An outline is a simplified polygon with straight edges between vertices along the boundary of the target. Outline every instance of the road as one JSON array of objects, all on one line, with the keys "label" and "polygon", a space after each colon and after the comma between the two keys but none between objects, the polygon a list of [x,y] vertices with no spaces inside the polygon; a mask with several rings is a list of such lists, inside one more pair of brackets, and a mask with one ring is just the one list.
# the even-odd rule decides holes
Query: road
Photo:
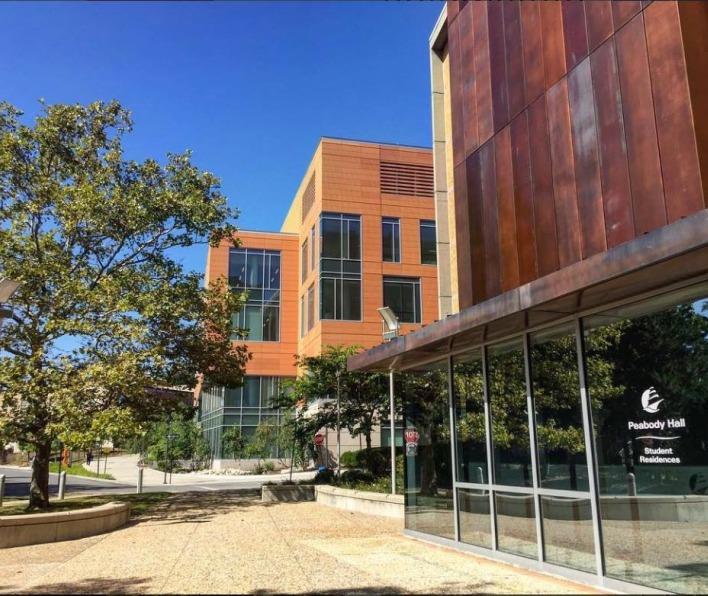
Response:
[{"label": "road", "polygon": [[[188,483],[160,484],[144,484],[144,492],[163,492],[179,493],[191,491],[209,491],[259,488],[266,480],[262,479],[248,480],[242,477],[236,477],[232,479],[206,479]],[[103,480],[71,475],[67,475],[65,494],[74,494],[90,493],[99,494],[120,494],[136,491],[136,485],[124,482]],[[0,466],[0,473],[6,476],[5,498],[27,498],[29,494],[31,472],[30,468],[22,468],[10,466]],[[50,474],[50,495],[56,496],[58,492],[58,474]],[[177,480],[175,475],[172,480]]]}]

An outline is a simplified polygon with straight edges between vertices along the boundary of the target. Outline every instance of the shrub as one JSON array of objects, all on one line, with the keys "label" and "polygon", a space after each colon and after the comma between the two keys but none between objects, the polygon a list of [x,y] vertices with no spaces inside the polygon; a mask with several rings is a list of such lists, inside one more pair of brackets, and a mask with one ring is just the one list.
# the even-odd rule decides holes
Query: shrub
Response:
[{"label": "shrub", "polygon": [[273,461],[267,460],[263,462],[263,469],[267,472],[273,472],[275,468],[275,465]]},{"label": "shrub", "polygon": [[344,484],[371,483],[375,481],[375,476],[368,471],[358,470],[349,470],[342,473],[341,478],[341,482]]},{"label": "shrub", "polygon": [[334,473],[330,468],[319,470],[312,481],[312,483],[317,484],[331,484],[335,481],[335,477]]}]

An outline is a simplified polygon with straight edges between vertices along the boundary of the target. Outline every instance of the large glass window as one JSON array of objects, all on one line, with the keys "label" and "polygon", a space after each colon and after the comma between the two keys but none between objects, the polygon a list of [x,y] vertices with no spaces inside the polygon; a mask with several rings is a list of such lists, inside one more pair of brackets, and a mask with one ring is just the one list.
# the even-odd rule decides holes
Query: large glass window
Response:
[{"label": "large glass window", "polygon": [[528,418],[527,397],[523,345],[520,339],[506,344],[488,348],[488,388],[490,399],[492,430],[494,480],[495,484],[524,487],[533,486]]},{"label": "large glass window", "polygon": [[458,481],[468,483],[488,484],[489,479],[487,463],[484,381],[482,366],[482,353],[479,349],[465,354],[453,357],[453,381],[455,420]]},{"label": "large glass window", "polygon": [[304,283],[307,278],[308,274],[308,264],[310,257],[309,252],[308,241],[306,238],[302,245],[301,250],[301,283]]},{"label": "large glass window", "polygon": [[231,249],[229,260],[229,282],[233,291],[247,293],[246,305],[235,317],[234,324],[238,329],[245,330],[246,334],[236,334],[232,339],[247,339],[251,341],[279,341],[280,297],[280,252],[254,249]]},{"label": "large glass window", "polygon": [[315,323],[315,305],[314,288],[314,284],[311,284],[307,292],[307,331],[309,332],[313,327]]},{"label": "large glass window", "polygon": [[393,262],[400,263],[401,257],[400,220],[397,218],[382,218],[382,256],[384,262]]},{"label": "large glass window", "polygon": [[447,360],[429,366],[423,371],[395,376],[398,385],[396,394],[404,397],[406,425],[404,436],[406,441],[405,464],[406,490],[405,494],[406,528],[451,539],[455,539],[453,501],[453,476],[451,456]]},{"label": "large glass window", "polygon": [[434,221],[422,220],[420,222],[420,239],[421,261],[422,264],[426,264],[437,265],[436,231],[436,226]]},{"label": "large glass window", "polygon": [[320,319],[350,320],[361,321],[361,225],[360,216],[339,214],[322,213],[321,221],[320,303]]},{"label": "large glass window", "polygon": [[384,277],[383,282],[383,305],[392,308],[400,323],[421,323],[421,300],[420,279],[413,278],[391,277]]},{"label": "large glass window", "polygon": [[585,319],[585,343],[588,392],[592,403],[599,476],[600,503],[606,574],[612,577],[673,592],[708,593],[708,423],[708,288],[688,289],[671,304],[659,300],[610,311]]},{"label": "large glass window", "polygon": [[536,418],[538,451],[539,477],[541,488],[589,491],[588,470],[582,416],[576,337],[573,326],[531,334],[531,374]]}]

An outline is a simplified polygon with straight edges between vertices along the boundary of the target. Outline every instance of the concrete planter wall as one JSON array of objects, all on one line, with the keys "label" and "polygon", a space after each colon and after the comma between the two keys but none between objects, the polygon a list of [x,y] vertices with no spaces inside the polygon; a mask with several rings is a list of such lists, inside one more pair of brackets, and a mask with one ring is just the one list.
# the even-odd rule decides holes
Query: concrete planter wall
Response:
[{"label": "concrete planter wall", "polygon": [[354,490],[322,485],[317,485],[315,489],[316,493],[316,500],[319,504],[367,514],[404,519],[404,495],[397,495]]},{"label": "concrete planter wall", "polygon": [[122,526],[128,521],[130,512],[130,503],[109,503],[104,505],[89,509],[73,511],[41,514],[19,515],[0,517],[0,548],[6,548],[36,544],[49,543],[86,537],[110,531]]},{"label": "concrete planter wall", "polygon": [[262,502],[286,502],[311,501],[315,501],[315,487],[312,485],[262,485]]}]

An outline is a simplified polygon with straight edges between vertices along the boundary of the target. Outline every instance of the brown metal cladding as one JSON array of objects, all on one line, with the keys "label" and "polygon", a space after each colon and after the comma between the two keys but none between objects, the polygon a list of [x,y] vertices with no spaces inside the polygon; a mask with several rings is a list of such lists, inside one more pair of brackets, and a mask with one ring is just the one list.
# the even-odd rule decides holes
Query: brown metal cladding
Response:
[{"label": "brown metal cladding", "polygon": [[588,55],[588,44],[585,17],[584,3],[577,0],[562,2],[563,27],[565,46],[565,58],[567,70],[570,70]]},{"label": "brown metal cladding", "polygon": [[703,209],[703,201],[699,163],[695,139],[692,113],[677,5],[671,2],[658,2],[647,8],[644,14],[648,53],[656,120],[667,214],[669,223]]},{"label": "brown metal cladding", "polygon": [[[455,211],[456,240],[457,250],[458,290],[461,302],[459,307],[464,308],[472,305],[471,298],[473,294],[472,275],[473,268],[472,261],[471,239],[472,225],[470,214],[469,203],[464,201],[455,201],[454,205]],[[463,162],[454,168],[454,186],[455,196],[464,196],[472,199],[467,183],[467,163]],[[463,297],[469,300],[463,307],[462,301]]]},{"label": "brown metal cladding", "polygon": [[558,247],[556,226],[555,205],[547,114],[545,97],[541,97],[528,108],[529,139],[533,139],[530,155],[531,170],[532,174],[534,212],[537,246],[537,259],[539,274],[544,275],[556,271],[559,267]]},{"label": "brown metal cladding", "polygon": [[641,11],[642,6],[640,0],[623,0],[619,1],[611,1],[612,7],[614,26],[615,31],[619,30],[622,27]]},{"label": "brown metal cladding", "polygon": [[545,91],[545,75],[543,57],[543,49],[539,3],[535,2],[519,2],[523,45],[524,72],[525,90],[527,103],[531,103]]},{"label": "brown metal cladding", "polygon": [[514,191],[510,126],[506,126],[495,138],[495,165],[497,182],[499,238],[500,254],[501,284],[502,291],[507,291],[519,286],[519,267],[517,249],[517,231],[514,198]]},{"label": "brown metal cladding", "polygon": [[509,111],[506,64],[506,58],[504,28],[504,2],[491,2],[487,4],[489,36],[489,49],[494,133],[498,131],[509,122]]},{"label": "brown metal cladding", "polygon": [[611,247],[621,244],[635,237],[627,152],[624,131],[624,122],[614,39],[610,39],[596,50],[591,56],[591,66],[594,85],[593,90],[597,120],[600,167],[606,228],[607,245]]},{"label": "brown metal cladding", "polygon": [[521,112],[526,106],[524,75],[524,57],[523,53],[520,11],[520,3],[514,2],[503,2],[503,8],[505,45],[506,51],[506,74],[508,93],[509,118],[513,118]]},{"label": "brown metal cladding", "polygon": [[517,254],[520,284],[525,284],[538,277],[538,269],[536,261],[536,232],[534,220],[533,189],[531,175],[528,118],[525,111],[510,124],[514,203],[516,223]]},{"label": "brown metal cladding", "polygon": [[708,3],[702,2],[678,2],[680,20],[693,114],[698,152],[702,175],[704,205],[708,208],[708,109],[708,76],[706,76],[706,64],[708,64]]},{"label": "brown metal cladding", "polygon": [[583,2],[585,10],[588,46],[590,53],[614,33],[611,0],[595,0],[591,2]]},{"label": "brown metal cladding", "polygon": [[[468,158],[466,164],[466,183],[469,200],[468,204],[470,227],[470,250],[472,262],[471,279],[472,292],[470,296],[465,298],[465,303],[470,305],[484,301],[487,297],[485,285],[485,280],[487,273],[488,263],[485,258],[484,245],[484,221],[482,187],[480,155],[482,151],[477,151]],[[463,308],[462,294],[460,291],[460,307]]]},{"label": "brown metal cladding", "polygon": [[485,277],[484,281],[485,293],[487,297],[495,296],[501,293],[501,279],[498,202],[494,144],[493,139],[480,148],[479,155],[482,201],[482,218],[484,245]]},{"label": "brown metal cladding", "polygon": [[545,75],[545,85],[548,89],[559,80],[566,72],[562,17],[562,2],[540,2],[539,6],[541,22],[543,45],[543,55]]},{"label": "brown metal cladding", "polygon": [[475,42],[474,59],[474,64],[476,83],[476,87],[479,145],[483,144],[493,136],[494,130],[489,49],[489,32],[487,20],[487,2],[474,2],[466,8],[473,11],[473,37]]},{"label": "brown metal cladding", "polygon": [[454,18],[448,17],[453,143],[456,176],[464,171],[464,184],[455,183],[460,307],[465,308],[619,245],[708,206],[708,86],[704,65],[708,62],[708,3],[571,1],[565,2],[472,2],[456,5]]},{"label": "brown metal cladding", "polygon": [[590,59],[586,58],[567,76],[570,108],[573,151],[575,159],[575,178],[576,182],[578,210],[580,222],[582,257],[586,258],[607,248],[601,183],[600,179],[596,124]]},{"label": "brown metal cladding", "polygon": [[562,79],[546,93],[551,153],[558,244],[559,266],[565,267],[581,259],[580,238],[580,228],[578,218],[577,193],[576,189],[567,79]]},{"label": "brown metal cladding", "polygon": [[477,126],[476,81],[473,56],[474,46],[472,10],[466,10],[461,12],[456,22],[458,26],[461,43],[460,52],[460,70],[463,104],[462,102],[464,145],[465,156],[478,148],[479,144]]},{"label": "brown metal cladding", "polygon": [[[452,112],[456,114],[463,114],[462,71],[462,67],[463,63],[461,58],[459,26],[457,19],[450,24],[449,45],[450,67],[451,107]],[[464,147],[464,118],[452,118],[452,125],[453,160],[456,165],[463,161],[465,156]]]},{"label": "brown metal cladding", "polygon": [[636,234],[640,235],[666,224],[666,211],[664,202],[657,136],[653,105],[644,26],[642,15],[638,15],[616,33],[617,56],[622,97],[629,168],[632,192],[635,228]]}]

